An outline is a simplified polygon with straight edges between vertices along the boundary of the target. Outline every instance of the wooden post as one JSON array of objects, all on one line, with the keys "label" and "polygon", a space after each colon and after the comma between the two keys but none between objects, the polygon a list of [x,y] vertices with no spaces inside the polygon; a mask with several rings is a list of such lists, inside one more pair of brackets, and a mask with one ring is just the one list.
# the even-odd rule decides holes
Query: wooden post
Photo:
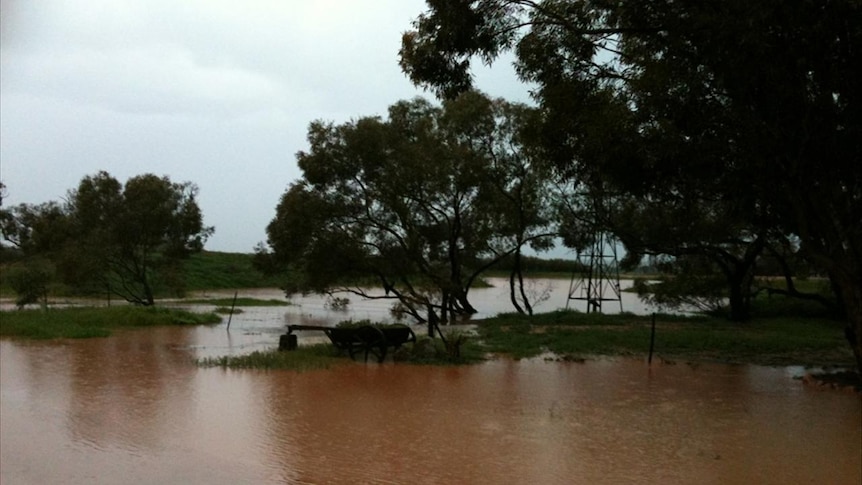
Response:
[{"label": "wooden post", "polygon": [[437,326],[437,316],[432,307],[428,304],[428,336],[433,339],[435,337],[434,332],[435,326]]},{"label": "wooden post", "polygon": [[281,335],[279,339],[279,345],[278,349],[281,351],[291,351],[296,350],[297,346],[298,346],[297,337],[295,334],[290,333]]},{"label": "wooden post", "polygon": [[227,330],[229,330],[232,318],[232,314],[233,314],[237,298],[238,291],[235,291],[235,293],[229,315],[229,319],[227,325]]},{"label": "wooden post", "polygon": [[656,318],[655,313],[652,313],[651,332],[650,345],[649,350],[648,365],[652,365],[651,364],[654,348],[655,338]]}]

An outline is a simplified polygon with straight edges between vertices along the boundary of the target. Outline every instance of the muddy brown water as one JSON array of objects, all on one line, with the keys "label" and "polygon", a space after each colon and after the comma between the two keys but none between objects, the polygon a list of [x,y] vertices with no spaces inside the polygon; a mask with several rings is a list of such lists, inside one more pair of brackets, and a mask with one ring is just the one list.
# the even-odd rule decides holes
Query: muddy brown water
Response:
[{"label": "muddy brown water", "polygon": [[804,369],[679,363],[648,366],[639,359],[596,359],[581,363],[499,359],[466,367],[424,367],[399,364],[351,364],[314,372],[227,370],[196,367],[193,359],[275,347],[284,322],[304,318],[326,321],[343,317],[307,302],[300,307],[254,308],[233,317],[232,327],[164,328],[123,331],[104,339],[50,342],[0,341],[0,484],[82,483],[205,484],[268,483],[537,483],[862,484],[862,399],[859,395],[813,389],[796,379]]}]

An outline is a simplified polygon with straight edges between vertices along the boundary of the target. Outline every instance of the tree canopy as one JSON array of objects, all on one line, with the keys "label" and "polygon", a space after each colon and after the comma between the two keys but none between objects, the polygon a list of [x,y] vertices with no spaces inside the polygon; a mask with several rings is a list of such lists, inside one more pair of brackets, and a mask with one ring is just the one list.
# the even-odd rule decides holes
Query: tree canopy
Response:
[{"label": "tree canopy", "polygon": [[[401,65],[412,80],[448,97],[470,87],[470,62],[477,58],[489,63],[505,50],[516,51],[519,77],[536,85],[534,93],[544,116],[543,148],[560,172],[578,179],[600,193],[624,194],[647,210],[676,204],[678,215],[689,211],[701,220],[728,221],[725,238],[750,244],[766,233],[800,238],[800,252],[828,273],[851,322],[847,334],[862,370],[862,183],[860,104],[862,97],[862,5],[851,0],[785,2],[780,0],[683,2],[669,1],[644,2],[548,0],[540,1],[482,0],[474,1],[433,1],[402,40]],[[680,229],[687,222],[676,218],[663,227]],[[680,237],[690,242],[707,236],[688,234]]]},{"label": "tree canopy", "polygon": [[36,206],[24,204],[3,211],[2,232],[4,239],[20,249],[27,259],[50,260],[62,280],[81,291],[110,293],[137,304],[150,305],[154,303],[154,284],[156,279],[177,291],[181,290],[182,283],[177,266],[180,260],[195,252],[199,252],[214,229],[203,225],[201,212],[196,201],[197,188],[191,183],[172,183],[169,178],[146,174],[133,177],[122,184],[105,171],[83,178],[75,190],[70,191],[65,204],[50,202]]},{"label": "tree canopy", "polygon": [[[401,309],[421,321],[475,312],[467,295],[481,272],[502,258],[519,252],[526,244],[541,249],[547,246],[551,232],[541,167],[533,167],[520,138],[520,124],[531,115],[527,107],[490,99],[480,93],[468,92],[437,107],[420,98],[391,105],[386,121],[372,116],[339,125],[322,122],[311,123],[308,135],[310,149],[296,156],[304,178],[290,186],[279,203],[276,215],[267,230],[272,262],[292,275],[287,291],[351,291],[368,297],[397,299]],[[361,286],[370,280],[385,289],[384,295],[371,295]]]}]

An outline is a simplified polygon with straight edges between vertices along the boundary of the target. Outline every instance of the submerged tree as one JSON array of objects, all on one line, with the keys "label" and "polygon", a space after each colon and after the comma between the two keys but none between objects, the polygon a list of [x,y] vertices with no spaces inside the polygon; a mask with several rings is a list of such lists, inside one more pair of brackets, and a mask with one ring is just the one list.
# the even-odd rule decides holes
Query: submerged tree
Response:
[{"label": "submerged tree", "polygon": [[469,64],[474,56],[491,63],[503,50],[516,50],[518,75],[537,86],[535,94],[547,120],[544,145],[562,173],[577,174],[584,180],[647,200],[658,190],[686,205],[686,197],[702,194],[738,205],[740,220],[748,226],[799,238],[807,258],[827,272],[849,317],[847,336],[862,372],[862,176],[862,106],[862,87],[857,73],[862,71],[862,5],[852,0],[789,3],[780,1],[660,2],[478,0],[433,2],[404,37],[400,61],[411,79],[448,96],[470,87]]},{"label": "submerged tree", "polygon": [[[395,298],[405,312],[419,320],[446,321],[451,316],[475,313],[467,295],[481,272],[504,257],[548,237],[541,207],[541,181],[529,177],[523,169],[528,162],[516,135],[517,124],[527,109],[470,92],[437,107],[420,98],[391,105],[388,119],[366,118],[336,126],[318,121],[309,127],[310,150],[296,155],[304,178],[292,185],[282,197],[276,216],[267,228],[271,261],[291,275],[286,291],[349,291],[371,298]],[[384,288],[384,294],[370,294],[361,283],[370,281]]]}]

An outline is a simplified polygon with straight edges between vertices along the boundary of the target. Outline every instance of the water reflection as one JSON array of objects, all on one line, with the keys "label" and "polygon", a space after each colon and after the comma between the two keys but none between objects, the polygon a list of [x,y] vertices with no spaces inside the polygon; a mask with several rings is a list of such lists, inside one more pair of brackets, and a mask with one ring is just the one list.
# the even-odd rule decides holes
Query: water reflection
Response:
[{"label": "water reflection", "polygon": [[[584,364],[502,359],[470,367],[427,367],[352,363],[330,370],[305,373],[197,369],[190,359],[230,346],[223,328],[172,328],[122,332],[111,338],[53,343],[0,342],[0,483],[723,483],[859,483],[862,466],[862,402],[858,396],[803,387],[785,368],[712,365],[656,365],[650,370],[642,361],[597,359]],[[234,345],[245,345],[259,336],[231,332]]]},{"label": "water reflection", "polygon": [[[285,308],[284,319],[280,324],[331,325],[347,319],[359,320],[390,321],[395,320],[390,311],[393,300],[368,300],[352,295],[338,295],[349,299],[348,311],[339,311],[328,308],[326,296],[316,295],[295,295],[290,298],[291,306]],[[473,318],[486,318],[502,312],[510,312],[514,311],[509,299],[508,279],[502,278],[488,278],[489,287],[475,288],[470,291],[470,301],[478,311]],[[534,279],[529,283],[537,288],[538,293],[547,292],[548,298],[534,306],[535,312],[546,312],[566,308],[586,312],[586,304],[582,301],[568,299],[569,279]],[[624,292],[621,294],[623,311],[638,314],[647,314],[654,310],[642,302],[635,293]],[[241,296],[268,299],[284,300],[285,296],[280,289],[243,289]],[[245,320],[264,322],[260,317],[268,313],[266,309],[243,309],[252,313],[244,316]],[[208,291],[195,296],[218,298],[232,298],[234,291]],[[612,314],[620,312],[620,304],[616,302],[605,302],[603,312]],[[634,283],[630,280],[621,280],[621,289],[629,288]]]},{"label": "water reflection", "polygon": [[[326,310],[323,299],[308,298],[291,307],[252,307],[233,317],[231,326],[129,330],[105,339],[51,342],[0,341],[0,483],[707,483],[860,483],[862,479],[862,401],[859,396],[813,390],[792,379],[801,369],[714,365],[655,365],[650,369],[641,361],[600,359],[582,363],[498,360],[470,367],[428,367],[350,363],[332,370],[304,373],[198,369],[193,361],[198,357],[245,353],[275,347],[286,322],[334,323],[347,318],[373,318],[388,314],[387,304],[356,301],[350,314]],[[488,289],[475,297],[480,308],[508,304],[504,290]],[[282,298],[278,290],[260,290],[249,296]]]},{"label": "water reflection", "polygon": [[[165,431],[164,426],[175,419],[182,421],[191,413],[189,406],[195,403],[188,384],[195,370],[188,365],[189,355],[177,350],[186,344],[189,333],[180,328],[159,328],[151,331],[158,334],[157,341],[172,342],[171,346],[156,345],[152,340],[138,338],[139,332],[127,332],[117,338],[100,341],[92,340],[68,346],[69,360],[68,364],[70,392],[69,427],[73,439],[99,446],[121,447],[136,453],[140,448],[154,449]],[[167,414],[172,417],[167,423],[164,418]]]},{"label": "water reflection", "polygon": [[[648,373],[641,362],[611,361],[571,364],[503,360],[468,368],[422,368],[403,366],[352,366],[337,371],[302,375],[272,374],[262,388],[268,408],[270,458],[282,467],[283,478],[315,483],[363,481],[388,478],[400,483],[795,483],[810,481],[837,483],[858,477],[860,462],[859,400],[852,397],[812,393],[784,377],[781,370],[735,366],[666,366]],[[829,431],[817,430],[814,416],[794,420],[784,416],[785,406],[818,415],[819,399],[843,406]],[[759,383],[765,379],[781,392],[760,392],[761,384],[747,385],[753,369]],[[834,456],[844,457],[844,468],[836,468]]]}]

